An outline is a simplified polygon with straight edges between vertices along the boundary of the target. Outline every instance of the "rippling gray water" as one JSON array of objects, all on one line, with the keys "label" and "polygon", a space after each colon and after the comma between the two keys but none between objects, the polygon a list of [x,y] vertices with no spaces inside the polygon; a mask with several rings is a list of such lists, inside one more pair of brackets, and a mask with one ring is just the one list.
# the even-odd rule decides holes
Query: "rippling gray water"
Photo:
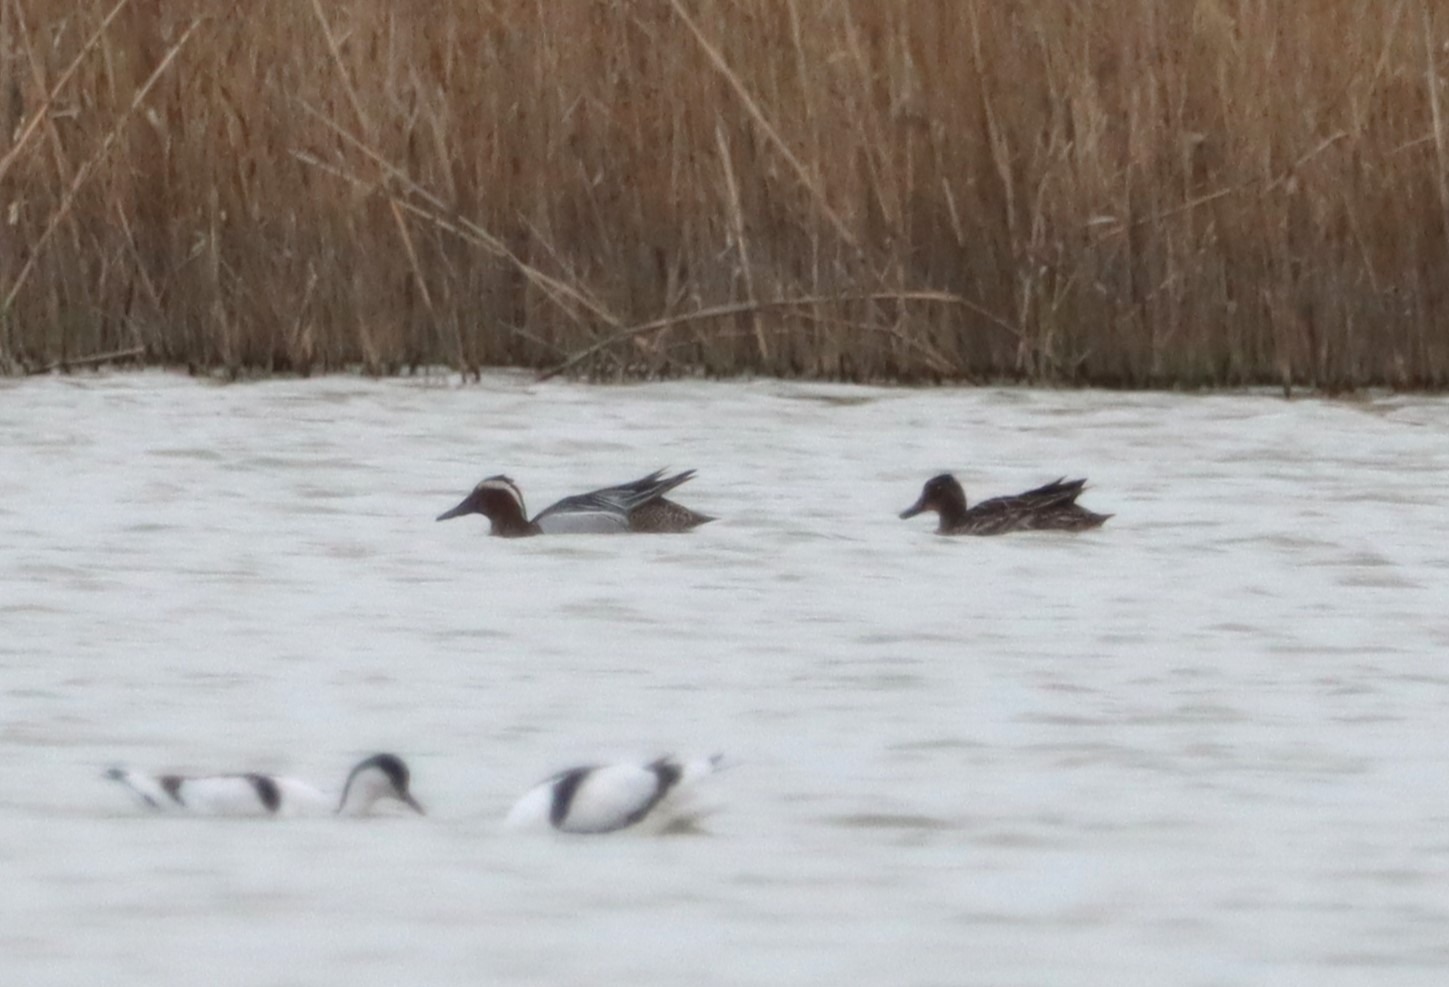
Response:
[{"label": "rippling gray water", "polygon": [[[899,390],[768,383],[592,387],[492,376],[483,382],[319,380],[217,387],[153,373],[0,385],[0,948],[6,984],[977,984],[1442,984],[1449,964],[1449,509],[1449,401],[1398,397],[1361,403],[1013,390]],[[702,836],[589,840],[521,839],[496,827],[514,797],[557,767],[610,755],[720,750],[738,765],[709,782],[721,809]],[[405,754],[430,817],[282,822],[142,818],[99,775],[104,768],[282,770],[336,786],[355,758],[380,748]],[[482,519],[432,522],[481,476],[508,471],[536,510],[560,496],[668,466],[700,470],[677,499],[723,519],[684,537],[486,539]],[[896,517],[930,474],[951,468],[975,497],[1015,491],[1065,474],[1091,477],[1084,505],[1118,515],[1100,532],[947,541]]]}]

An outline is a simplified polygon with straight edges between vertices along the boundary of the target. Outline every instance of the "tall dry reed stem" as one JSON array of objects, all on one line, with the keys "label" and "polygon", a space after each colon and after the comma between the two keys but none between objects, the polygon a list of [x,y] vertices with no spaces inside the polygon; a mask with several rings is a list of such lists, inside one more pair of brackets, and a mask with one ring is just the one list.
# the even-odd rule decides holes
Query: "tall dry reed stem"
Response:
[{"label": "tall dry reed stem", "polygon": [[1116,385],[1444,386],[1449,380],[1449,143],[1444,111],[1449,20],[1430,0],[1198,0],[1045,4],[1006,0],[863,0],[843,5],[794,0],[467,0],[412,6],[366,1],[0,0],[0,369],[44,368],[142,348],[150,361],[247,372],[507,365],[602,375],[757,373],[899,380],[1012,379]]}]

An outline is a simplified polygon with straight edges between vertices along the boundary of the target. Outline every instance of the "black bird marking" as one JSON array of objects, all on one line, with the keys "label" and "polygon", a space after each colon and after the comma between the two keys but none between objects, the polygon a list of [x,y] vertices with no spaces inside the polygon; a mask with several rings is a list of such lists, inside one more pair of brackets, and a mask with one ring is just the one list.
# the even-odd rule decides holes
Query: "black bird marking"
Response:
[{"label": "black bird marking", "polygon": [[571,769],[558,776],[553,787],[553,796],[550,809],[550,823],[556,828],[562,828],[578,790],[584,780],[596,769],[592,766]]},{"label": "black bird marking", "polygon": [[281,794],[279,786],[273,778],[258,774],[247,774],[243,776],[251,783],[263,805],[269,813],[277,813],[281,803]]},{"label": "black bird marking", "polygon": [[681,767],[667,759],[662,758],[648,766],[656,776],[656,789],[651,798],[627,817],[621,828],[636,824],[646,817],[649,813],[679,782],[683,773]]},{"label": "black bird marking", "polygon": [[[603,834],[625,829],[642,821],[680,781],[683,775],[682,768],[667,758],[662,758],[646,766],[656,777],[655,787],[650,797],[621,819],[617,824],[587,829],[570,829],[571,833]],[[553,784],[549,821],[554,828],[564,829],[573,803],[582,784],[597,769],[594,765],[566,771],[557,777]]]},{"label": "black bird marking", "polygon": [[[161,777],[159,781],[162,788],[171,799],[178,805],[184,808],[186,804],[181,794],[181,787],[186,780],[183,776],[167,775]],[[148,798],[146,800],[154,806],[154,802]]]}]

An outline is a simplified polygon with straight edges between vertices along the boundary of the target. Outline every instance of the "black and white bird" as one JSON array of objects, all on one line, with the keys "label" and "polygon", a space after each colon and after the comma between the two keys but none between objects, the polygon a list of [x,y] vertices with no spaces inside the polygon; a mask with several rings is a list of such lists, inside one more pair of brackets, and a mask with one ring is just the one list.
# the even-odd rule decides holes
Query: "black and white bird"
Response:
[{"label": "black and white bird", "polygon": [[574,834],[605,834],[630,829],[655,833],[685,829],[696,823],[704,812],[694,801],[693,784],[720,769],[723,755],[684,761],[667,756],[648,763],[622,763],[577,767],[562,771],[534,787],[516,803],[504,821],[509,829],[553,830]]},{"label": "black and white bird", "polygon": [[123,785],[142,807],[155,812],[217,816],[269,816],[366,815],[379,801],[392,800],[401,802],[422,816],[424,809],[410,792],[410,774],[407,765],[395,754],[381,753],[364,759],[351,770],[339,796],[330,796],[306,782],[294,778],[252,773],[204,776],[150,775],[122,768],[110,768],[104,776]]}]

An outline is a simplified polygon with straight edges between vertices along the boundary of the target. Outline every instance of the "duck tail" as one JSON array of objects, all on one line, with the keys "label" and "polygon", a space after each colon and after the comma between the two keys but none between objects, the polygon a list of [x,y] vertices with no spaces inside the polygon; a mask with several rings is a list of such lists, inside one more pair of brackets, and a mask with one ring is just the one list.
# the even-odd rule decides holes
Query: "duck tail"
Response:
[{"label": "duck tail", "polygon": [[651,483],[639,489],[640,503],[656,500],[687,481],[695,475],[696,470],[690,469],[674,475],[660,479],[656,478],[664,471],[659,472]]}]

